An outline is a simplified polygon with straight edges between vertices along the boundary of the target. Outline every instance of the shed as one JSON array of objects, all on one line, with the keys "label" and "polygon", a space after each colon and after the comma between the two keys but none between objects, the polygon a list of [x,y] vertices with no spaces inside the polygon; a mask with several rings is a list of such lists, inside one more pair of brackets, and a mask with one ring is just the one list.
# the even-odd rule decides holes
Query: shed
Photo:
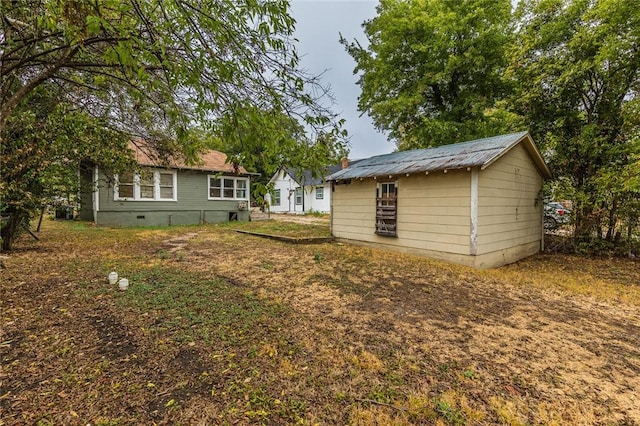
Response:
[{"label": "shed", "polygon": [[491,268],[510,263],[539,252],[543,247],[543,209],[541,193],[543,180],[552,176],[528,132],[521,132],[431,148],[398,152],[364,159],[328,176],[327,180],[332,182],[331,231],[337,239],[361,244],[387,247],[403,252],[418,254],[479,268]]},{"label": "shed", "polygon": [[161,161],[147,145],[140,141],[130,144],[131,153],[138,164],[138,168],[114,177],[96,165],[83,163],[80,172],[83,190],[80,195],[81,204],[79,218],[94,221],[97,225],[116,226],[155,226],[212,223],[240,220],[249,221],[250,177],[256,173],[249,173],[242,167],[228,163],[226,154],[213,150],[203,153],[198,164],[190,165],[179,160]]}]

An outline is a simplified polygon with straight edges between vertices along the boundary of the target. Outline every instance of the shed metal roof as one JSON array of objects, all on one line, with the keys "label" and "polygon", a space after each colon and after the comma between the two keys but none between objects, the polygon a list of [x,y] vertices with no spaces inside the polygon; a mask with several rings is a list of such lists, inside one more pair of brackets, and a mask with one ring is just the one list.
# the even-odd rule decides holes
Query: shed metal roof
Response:
[{"label": "shed metal roof", "polygon": [[398,152],[376,156],[361,160],[326,177],[326,180],[337,180],[420,173],[443,170],[463,169],[469,167],[479,167],[483,169],[487,167],[519,143],[523,143],[542,175],[546,178],[551,178],[551,173],[534,144],[529,133],[524,132],[509,134],[431,148]]}]

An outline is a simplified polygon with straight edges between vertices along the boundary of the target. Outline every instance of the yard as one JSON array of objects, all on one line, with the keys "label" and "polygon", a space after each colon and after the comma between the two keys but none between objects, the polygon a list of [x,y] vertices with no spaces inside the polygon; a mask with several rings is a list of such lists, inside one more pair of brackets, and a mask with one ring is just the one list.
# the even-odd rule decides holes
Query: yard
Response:
[{"label": "yard", "polygon": [[[640,264],[637,260],[595,259],[543,254],[497,270],[479,271],[423,258],[338,243],[295,245],[235,232],[228,226],[119,229],[96,228],[83,223],[46,221],[38,242],[23,236],[1,270],[0,425],[28,424],[115,425],[138,424],[432,424],[455,425],[498,424],[640,424]],[[111,269],[130,279],[130,289],[123,293],[105,279]]]}]

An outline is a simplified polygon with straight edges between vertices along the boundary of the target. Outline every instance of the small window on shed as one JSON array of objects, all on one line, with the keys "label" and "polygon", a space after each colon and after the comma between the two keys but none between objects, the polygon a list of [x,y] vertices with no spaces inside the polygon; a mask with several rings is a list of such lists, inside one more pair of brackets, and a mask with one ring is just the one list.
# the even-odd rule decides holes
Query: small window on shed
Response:
[{"label": "small window on shed", "polygon": [[378,184],[377,188],[376,205],[376,234],[386,236],[397,236],[397,182],[384,182]]}]

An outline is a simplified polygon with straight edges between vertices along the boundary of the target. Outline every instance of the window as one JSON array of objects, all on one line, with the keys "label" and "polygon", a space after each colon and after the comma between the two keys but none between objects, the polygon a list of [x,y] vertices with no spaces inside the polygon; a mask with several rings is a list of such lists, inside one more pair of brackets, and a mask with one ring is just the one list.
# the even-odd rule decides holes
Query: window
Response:
[{"label": "window", "polygon": [[316,194],[315,198],[319,200],[323,199],[324,197],[324,187],[316,187]]},{"label": "window", "polygon": [[236,183],[236,198],[241,199],[245,199],[248,197],[246,196],[247,190],[247,181],[245,180],[238,180]]},{"label": "window", "polygon": [[303,203],[303,188],[299,187],[295,189],[295,204],[298,205],[302,205]]},{"label": "window", "polygon": [[159,190],[161,199],[171,199],[175,198],[174,195],[174,173],[164,172],[159,172]]},{"label": "window", "polygon": [[386,236],[397,236],[397,182],[384,182],[378,184],[376,198],[376,234]]},{"label": "window", "polygon": [[117,181],[116,190],[116,197],[120,199],[134,198],[134,173],[130,172],[126,172],[116,177],[116,183]]},{"label": "window", "polygon": [[115,176],[116,184],[114,188],[114,200],[119,201],[123,200],[134,201],[177,201],[176,193],[177,179],[177,175],[175,171],[144,170],[139,173],[128,172]]},{"label": "window", "polygon": [[273,194],[273,198],[272,205],[276,206],[280,206],[281,204],[281,190],[279,189],[275,189]]},{"label": "window", "polygon": [[225,177],[208,176],[208,199],[215,199],[242,200],[248,200],[249,196],[249,182],[247,178]]},{"label": "window", "polygon": [[139,181],[140,195],[140,199],[149,200],[153,200],[155,197],[155,173],[153,172],[146,171],[141,173],[138,177]]}]

